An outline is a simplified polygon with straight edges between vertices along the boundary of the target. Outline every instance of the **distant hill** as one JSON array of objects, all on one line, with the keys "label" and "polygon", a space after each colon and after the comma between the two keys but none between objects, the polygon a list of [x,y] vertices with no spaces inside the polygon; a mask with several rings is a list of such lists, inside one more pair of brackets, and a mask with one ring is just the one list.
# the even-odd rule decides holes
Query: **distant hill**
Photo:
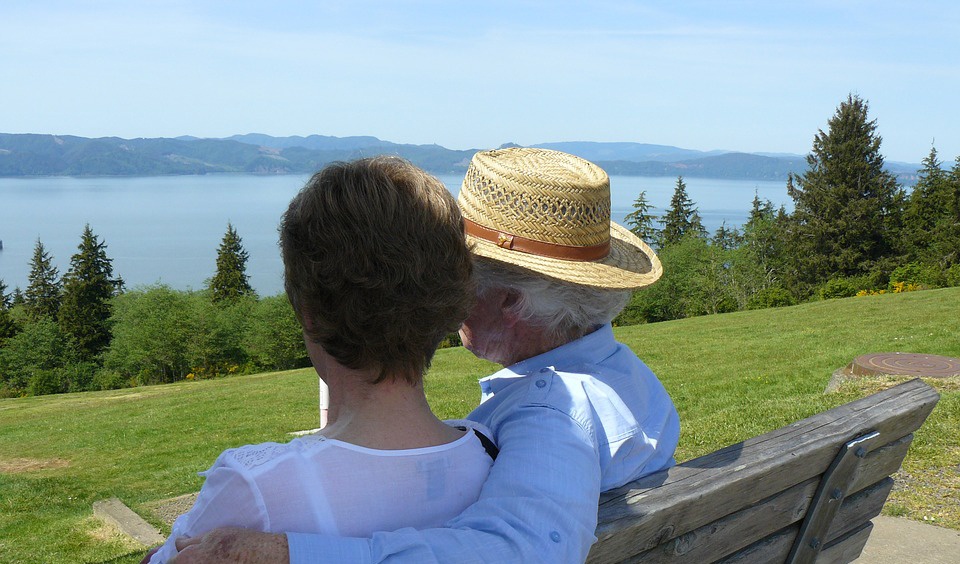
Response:
[{"label": "distant hill", "polygon": [[[209,139],[192,137],[123,139],[115,137],[94,138],[60,135],[0,133],[0,177],[41,176],[127,176],[186,175],[216,173],[277,174],[308,174],[331,162],[381,154],[398,155],[435,174],[463,174],[475,150],[450,150],[438,145],[397,144],[370,136],[336,137],[319,135],[280,137],[251,133],[220,139]],[[655,176],[676,176],[752,180],[785,180],[789,173],[802,173],[806,168],[805,158],[799,155],[753,154],[724,151],[698,151],[663,145],[623,142],[559,142],[535,145],[568,152],[595,162],[612,175]],[[906,163],[888,163],[888,168],[909,184],[920,166]]]},{"label": "distant hill", "polygon": [[674,162],[723,154],[728,151],[712,151],[706,152],[679,148],[671,146],[640,143],[622,142],[557,142],[539,144],[533,146],[566,152],[594,162],[601,161],[659,162]]},{"label": "distant hill", "polygon": [[239,136],[235,139],[163,138],[145,139],[95,138],[33,134],[0,134],[0,176],[137,176],[224,173],[277,174],[310,173],[330,162],[380,154],[394,154],[404,157],[434,173],[462,173],[475,151],[452,151],[436,145],[406,145],[384,142],[372,137],[341,138],[314,136],[303,138],[277,138],[254,134]]}]

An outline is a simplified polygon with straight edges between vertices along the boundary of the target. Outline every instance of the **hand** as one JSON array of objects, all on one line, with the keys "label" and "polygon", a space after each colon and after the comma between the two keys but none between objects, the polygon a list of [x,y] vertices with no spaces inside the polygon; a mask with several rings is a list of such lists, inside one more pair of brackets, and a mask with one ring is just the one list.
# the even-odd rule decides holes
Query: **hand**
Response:
[{"label": "hand", "polygon": [[249,564],[289,564],[287,537],[283,534],[266,533],[244,529],[224,527],[212,530],[199,537],[175,539],[178,553],[173,559],[169,560],[169,564],[224,564],[228,563]]},{"label": "hand", "polygon": [[160,547],[159,546],[150,550],[143,558],[140,563],[141,564],[149,564],[149,562],[152,556],[158,551],[159,551]]}]

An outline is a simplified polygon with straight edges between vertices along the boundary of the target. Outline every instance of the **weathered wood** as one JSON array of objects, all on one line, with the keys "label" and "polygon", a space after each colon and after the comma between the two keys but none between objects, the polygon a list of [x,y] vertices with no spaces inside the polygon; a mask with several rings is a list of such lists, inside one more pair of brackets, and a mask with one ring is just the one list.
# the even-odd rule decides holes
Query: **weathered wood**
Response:
[{"label": "weathered wood", "polygon": [[716,562],[724,564],[782,564],[799,530],[799,525],[795,525],[767,537],[736,553],[717,559],[709,559],[704,562]]},{"label": "weathered wood", "polygon": [[845,499],[843,505],[834,520],[826,536],[825,548],[836,542],[840,538],[845,536],[862,526],[862,524],[879,515],[887,498],[892,490],[894,483],[892,478],[887,477],[879,482]]},{"label": "weathered wood", "polygon": [[[819,477],[828,468],[842,444],[867,431],[878,430],[880,450],[873,448],[858,471],[851,492],[869,485],[898,468],[909,443],[909,435],[921,425],[935,405],[938,396],[932,388],[915,380],[814,416],[647,477],[606,495],[601,499],[597,540],[587,562],[620,562],[633,558],[655,558],[651,556],[637,556],[663,543],[669,544],[656,550],[661,554],[691,555],[697,562],[716,560],[717,554],[710,547],[736,550],[762,536],[734,542],[729,539],[745,531],[769,536],[769,525],[758,526],[776,513],[779,520],[794,523],[802,519]],[[721,521],[727,516],[744,510],[742,523]],[[795,538],[799,523],[788,536]],[[769,497],[770,507],[761,506]],[[673,561],[692,561],[674,557]]]},{"label": "weathered wood", "polygon": [[[845,564],[852,561],[860,554],[873,527],[869,520],[879,514],[893,484],[892,479],[888,478],[873,486],[867,488],[845,500],[837,516],[837,523],[827,536],[828,540],[825,546],[816,557],[817,564]],[[697,560],[690,559],[676,560],[676,562],[694,562],[701,564],[712,562],[721,562],[725,564],[780,564],[785,561],[799,533],[800,525],[798,523],[780,530],[740,551],[729,555],[706,556]]]},{"label": "weathered wood", "polygon": [[[753,562],[748,558],[760,558],[761,554],[768,556],[774,561],[783,562],[788,553],[796,536],[803,514],[817,487],[817,479],[811,479],[754,506],[744,509],[684,535],[664,542],[656,547],[626,560],[632,563],[647,563],[710,562],[732,555],[754,543],[793,527],[789,537],[785,537],[775,544],[753,547],[742,556],[744,562]],[[879,514],[893,484],[893,480],[880,475],[879,482],[845,498],[826,537],[826,546]]]},{"label": "weathered wood", "polygon": [[[811,479],[752,506],[748,507],[688,533],[665,541],[656,547],[632,558],[630,562],[655,563],[687,561],[706,562],[732,553],[800,521],[803,517],[817,487],[817,479]],[[886,451],[888,455],[865,461],[869,466],[861,476],[862,481],[873,480],[879,482],[864,490],[862,485],[856,486],[855,493],[847,496],[826,537],[827,542],[845,533],[878,514],[893,484],[892,479],[886,478],[890,464],[880,462],[904,452],[906,441]]]},{"label": "weathered wood", "polygon": [[822,476],[816,492],[808,508],[798,536],[786,560],[786,564],[813,564],[826,541],[826,535],[845,497],[849,493],[860,465],[867,456],[867,450],[878,448],[880,433],[873,431],[855,438],[842,446],[837,456]]},{"label": "weathered wood", "polygon": [[873,527],[873,523],[868,521],[847,534],[833,543],[826,546],[820,553],[816,561],[819,564],[846,564],[855,560],[861,555],[863,549],[866,544]]}]

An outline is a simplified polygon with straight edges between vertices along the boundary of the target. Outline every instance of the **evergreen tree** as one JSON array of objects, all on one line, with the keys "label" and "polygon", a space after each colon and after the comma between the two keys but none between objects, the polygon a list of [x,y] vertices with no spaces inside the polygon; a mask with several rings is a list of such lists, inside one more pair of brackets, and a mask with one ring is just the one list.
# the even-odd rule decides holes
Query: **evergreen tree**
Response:
[{"label": "evergreen tree", "polygon": [[647,201],[645,191],[641,191],[633,204],[633,211],[625,216],[625,223],[629,226],[630,231],[649,244],[655,247],[659,247],[660,231],[654,227],[653,223],[657,216],[650,213],[653,208]]},{"label": "evergreen tree", "polygon": [[12,304],[11,296],[6,293],[6,286],[3,280],[0,278],[0,347],[2,347],[5,340],[14,336],[17,332],[19,328],[11,316],[9,309]]},{"label": "evergreen tree", "polygon": [[13,292],[11,296],[11,307],[20,306],[24,306],[26,302],[26,299],[23,292],[19,287],[15,287]]},{"label": "evergreen tree", "polygon": [[727,228],[724,220],[711,239],[712,244],[722,251],[728,251],[738,248],[743,242],[743,237],[739,230],[735,228],[731,229]]},{"label": "evergreen tree", "polygon": [[84,229],[78,249],[80,251],[72,256],[70,269],[65,275],[63,281],[63,296],[58,319],[61,329],[72,338],[79,358],[83,360],[93,360],[106,348],[110,341],[109,319],[112,311],[111,300],[118,292],[122,281],[113,278],[112,260],[106,254],[106,244],[98,239],[87,224]]},{"label": "evergreen tree", "polygon": [[917,183],[913,188],[904,215],[904,237],[911,260],[933,267],[940,270],[945,270],[960,262],[960,172],[956,166],[948,173],[944,171],[938,158],[936,148],[930,147],[930,153],[923,161],[923,167],[919,171]]},{"label": "evergreen tree", "polygon": [[52,320],[56,319],[60,305],[62,289],[58,269],[52,265],[52,259],[43,246],[42,242],[38,239],[36,243],[33,257],[31,263],[31,271],[28,277],[28,286],[24,294],[24,302],[31,318],[36,319],[47,318]]},{"label": "evergreen tree", "polygon": [[665,214],[659,221],[663,225],[662,232],[663,247],[677,243],[688,233],[702,237],[705,233],[700,216],[693,201],[687,195],[685,183],[682,176],[678,176],[675,190]]},{"label": "evergreen tree", "polygon": [[3,280],[0,278],[0,310],[4,310],[8,309],[12,304],[12,296],[6,293],[7,287]]},{"label": "evergreen tree", "polygon": [[242,245],[242,241],[233,226],[228,222],[227,230],[220,245],[216,262],[217,270],[215,275],[210,282],[209,287],[213,302],[219,302],[226,300],[233,300],[241,296],[254,293],[245,271],[248,254]]},{"label": "evergreen tree", "polygon": [[894,176],[883,169],[884,160],[880,152],[881,138],[876,133],[876,121],[868,121],[868,103],[851,94],[828,122],[828,132],[820,130],[815,138],[812,153],[807,156],[808,169],[802,176],[788,176],[787,190],[795,203],[795,210],[791,217],[791,255],[795,261],[794,270],[804,293],[809,293],[814,286],[836,276],[852,276],[876,272],[889,273],[894,264],[902,219],[903,193]]},{"label": "evergreen tree", "polygon": [[755,289],[762,289],[780,283],[785,261],[784,241],[785,225],[788,221],[788,217],[783,207],[776,213],[772,203],[768,200],[761,201],[758,195],[755,195],[748,220],[743,227],[743,262],[748,263],[753,274]]}]

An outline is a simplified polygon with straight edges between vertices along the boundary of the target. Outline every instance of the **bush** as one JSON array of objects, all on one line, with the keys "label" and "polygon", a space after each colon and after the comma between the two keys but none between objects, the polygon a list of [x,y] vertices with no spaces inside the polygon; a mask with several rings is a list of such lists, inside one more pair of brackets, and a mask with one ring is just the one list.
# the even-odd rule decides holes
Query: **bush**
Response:
[{"label": "bush", "polygon": [[447,335],[439,344],[438,349],[447,348],[458,347],[462,346],[462,341],[460,337],[459,332],[455,332]]},{"label": "bush", "polygon": [[67,388],[66,391],[71,392],[89,391],[94,389],[93,384],[95,374],[98,368],[97,364],[90,362],[75,362],[67,365],[61,369],[62,378]]},{"label": "bush", "polygon": [[791,293],[782,287],[771,287],[760,290],[753,295],[749,301],[747,307],[749,309],[763,309],[796,305],[797,301]]},{"label": "bush", "polygon": [[127,292],[114,299],[111,321],[113,328],[113,337],[110,347],[104,357],[105,367],[118,372],[128,378],[135,378],[142,384],[166,383],[183,379],[191,368],[190,352],[198,347],[191,297],[194,293],[180,292],[163,285],[158,285],[139,290]]},{"label": "bush", "polygon": [[955,287],[960,286],[960,263],[953,265],[948,269],[944,272],[944,286],[949,287]]},{"label": "bush", "polygon": [[62,393],[67,391],[67,385],[62,376],[60,370],[50,369],[33,369],[30,374],[27,389],[28,394],[37,396]]},{"label": "bush", "polygon": [[9,387],[18,390],[25,390],[29,387],[33,372],[37,370],[54,370],[62,367],[70,361],[70,349],[68,341],[56,323],[48,319],[41,319],[35,322],[26,324],[19,333],[5,341],[0,353],[0,375]]},{"label": "bush", "polygon": [[302,329],[287,298],[281,295],[260,299],[250,312],[244,340],[245,352],[255,367],[272,370],[281,370],[309,366],[309,360],[303,340]]},{"label": "bush", "polygon": [[100,369],[94,375],[91,384],[91,390],[107,390],[118,389],[127,387],[131,387],[130,379],[126,377],[118,371],[106,369]]},{"label": "bush", "polygon": [[849,279],[843,278],[836,278],[828,281],[821,287],[818,293],[822,299],[833,299],[851,297],[855,296],[859,290],[858,285]]},{"label": "bush", "polygon": [[922,287],[927,289],[940,287],[945,285],[946,279],[945,272],[934,266],[913,262],[896,268],[892,272],[890,276],[888,288],[893,291],[898,287],[905,287],[910,285]]}]

